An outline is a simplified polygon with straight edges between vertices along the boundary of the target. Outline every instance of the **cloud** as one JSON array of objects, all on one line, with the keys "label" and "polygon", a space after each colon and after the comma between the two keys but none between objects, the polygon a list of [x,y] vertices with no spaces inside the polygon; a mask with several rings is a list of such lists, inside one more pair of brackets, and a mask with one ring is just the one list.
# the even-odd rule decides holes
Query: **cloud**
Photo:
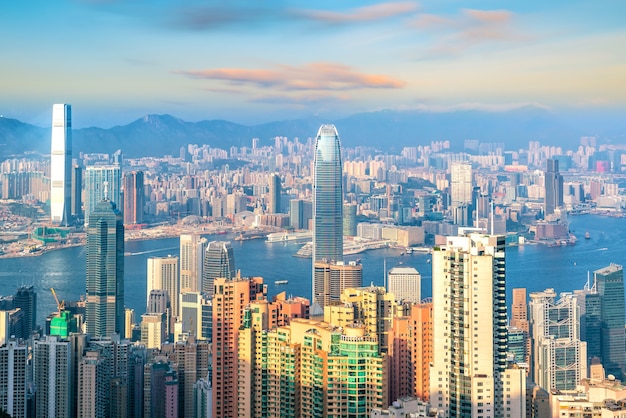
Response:
[{"label": "cloud", "polygon": [[442,37],[429,50],[429,55],[456,55],[471,48],[487,43],[519,42],[530,39],[529,35],[521,32],[515,25],[515,16],[512,12],[505,10],[486,10],[462,9],[459,15],[451,17],[429,14],[421,14],[410,24],[415,28],[426,31],[443,33]]},{"label": "cloud", "polygon": [[408,14],[414,12],[418,9],[418,3],[410,1],[403,2],[394,2],[382,3],[356,8],[346,12],[307,9],[293,10],[289,13],[293,16],[320,23],[333,24],[340,24],[358,22],[366,22],[382,20]]},{"label": "cloud", "polygon": [[533,102],[493,103],[466,102],[464,103],[460,103],[448,105],[443,105],[419,103],[405,108],[407,110],[413,110],[436,113],[444,113],[456,111],[469,111],[473,110],[489,112],[505,112],[518,109],[530,107],[538,108],[546,110],[550,110],[551,108],[545,104]]},{"label": "cloud", "polygon": [[407,82],[386,75],[361,73],[345,65],[333,63],[318,62],[304,65],[299,67],[284,65],[277,66],[273,69],[220,68],[216,69],[176,71],[176,73],[199,79],[224,81],[232,85],[250,85],[262,88],[269,88],[287,91],[337,91],[363,89],[398,89],[405,86]]}]

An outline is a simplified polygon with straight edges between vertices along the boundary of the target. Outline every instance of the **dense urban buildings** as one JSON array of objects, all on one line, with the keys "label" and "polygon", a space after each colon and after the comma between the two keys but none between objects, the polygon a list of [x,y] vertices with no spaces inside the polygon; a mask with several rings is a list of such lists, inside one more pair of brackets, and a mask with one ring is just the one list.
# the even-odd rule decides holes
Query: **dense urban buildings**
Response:
[{"label": "dense urban buildings", "polygon": [[72,139],[71,106],[67,104],[53,104],[52,121],[50,171],[50,206],[51,222],[54,224],[67,226],[71,220],[72,172]]},{"label": "dense urban buildings", "polygon": [[90,215],[87,230],[86,280],[86,317],[87,333],[94,337],[110,337],[114,334],[124,335],[125,314],[124,309],[124,231],[122,215],[114,203],[108,200],[102,200],[96,206],[94,210]]}]

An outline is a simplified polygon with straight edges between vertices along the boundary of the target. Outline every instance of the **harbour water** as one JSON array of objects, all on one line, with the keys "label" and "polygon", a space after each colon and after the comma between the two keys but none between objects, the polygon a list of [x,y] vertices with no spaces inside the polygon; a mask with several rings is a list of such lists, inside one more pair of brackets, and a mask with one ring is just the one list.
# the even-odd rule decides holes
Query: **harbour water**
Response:
[{"label": "harbour water", "polygon": [[[551,287],[560,292],[582,288],[587,280],[587,274],[612,263],[623,264],[626,260],[626,219],[586,215],[571,218],[570,228],[579,239],[575,246],[551,247],[540,245],[528,245],[506,248],[507,290],[509,297],[513,287],[525,287],[531,292]],[[44,253],[40,256],[8,259],[0,259],[0,295],[12,295],[20,284],[33,284],[37,291],[38,323],[42,323],[47,315],[57,309],[50,288],[54,288],[61,300],[75,300],[85,293],[85,247],[73,247]],[[285,290],[288,295],[311,297],[311,260],[292,256],[303,243],[267,243],[262,238],[248,241],[232,241],[236,266],[243,276],[262,276],[268,285],[269,296]],[[134,309],[138,318],[145,311],[147,258],[178,253],[178,238],[125,242],[125,304]],[[363,265],[363,284],[383,285],[385,266],[387,270],[399,264],[415,267],[422,274],[422,298],[431,296],[431,274],[430,255],[416,252],[405,256],[401,250],[391,249],[379,249],[348,256],[346,260],[360,259]],[[234,236],[207,236],[207,239],[232,240]],[[288,280],[288,284],[274,285],[275,280]],[[588,230],[591,239],[583,238]]]}]

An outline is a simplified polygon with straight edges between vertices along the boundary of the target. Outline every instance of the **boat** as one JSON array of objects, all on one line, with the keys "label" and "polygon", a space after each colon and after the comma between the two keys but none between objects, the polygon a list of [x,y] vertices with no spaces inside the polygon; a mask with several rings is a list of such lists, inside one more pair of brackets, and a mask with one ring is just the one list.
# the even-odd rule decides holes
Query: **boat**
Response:
[{"label": "boat", "polygon": [[272,233],[268,235],[267,234],[267,238],[266,242],[270,243],[281,242],[293,242],[303,240],[308,240],[312,238],[312,232],[308,231],[309,232],[302,232],[286,233],[288,232]]},{"label": "boat", "polygon": [[288,280],[277,280],[273,282],[275,283],[273,284],[278,285],[283,285],[288,284]]},{"label": "boat", "polygon": [[589,231],[585,232],[585,236],[584,234],[585,239],[590,239],[591,237]]}]

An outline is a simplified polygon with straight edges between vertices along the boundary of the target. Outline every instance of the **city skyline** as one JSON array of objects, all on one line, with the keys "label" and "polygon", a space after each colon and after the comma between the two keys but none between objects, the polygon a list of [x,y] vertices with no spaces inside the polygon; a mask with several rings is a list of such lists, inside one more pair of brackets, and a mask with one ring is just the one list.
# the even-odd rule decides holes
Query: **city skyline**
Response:
[{"label": "city skyline", "polygon": [[6,44],[7,65],[3,67],[0,83],[5,100],[0,100],[0,114],[40,125],[49,124],[46,110],[50,103],[67,102],[76,105],[76,126],[113,125],[144,114],[169,113],[189,120],[231,119],[244,124],[316,114],[329,117],[385,108],[437,110],[484,109],[495,111],[533,104],[546,108],[577,113],[593,113],[595,120],[608,111],[623,110],[626,105],[623,47],[626,33],[622,19],[624,5],[613,2],[506,2],[474,1],[462,5],[452,2],[344,2],[340,5],[325,1],[312,6],[304,1],[272,2],[261,5],[245,1],[200,4],[192,1],[151,3],[143,0],[129,3],[120,1],[36,2],[36,8],[13,2],[5,6],[0,22],[0,36],[13,41]]}]

